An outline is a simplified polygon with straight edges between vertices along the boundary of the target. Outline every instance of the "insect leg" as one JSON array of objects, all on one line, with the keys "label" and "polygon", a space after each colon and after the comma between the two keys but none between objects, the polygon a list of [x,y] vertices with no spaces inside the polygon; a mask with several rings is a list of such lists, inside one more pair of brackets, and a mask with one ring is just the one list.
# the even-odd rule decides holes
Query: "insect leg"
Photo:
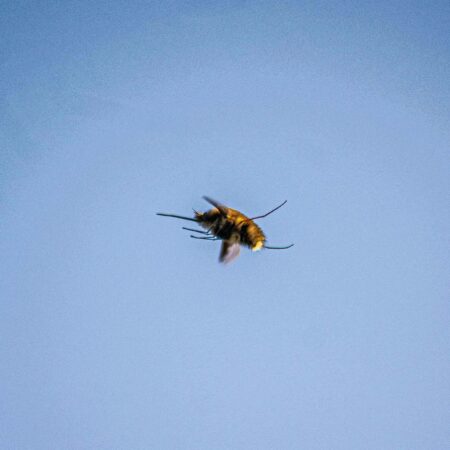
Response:
[{"label": "insect leg", "polygon": [[278,247],[264,246],[264,248],[269,249],[286,249],[290,248],[295,245],[293,244],[289,244],[291,245]]},{"label": "insect leg", "polygon": [[207,231],[200,230],[184,227],[182,227],[182,229],[198,233],[207,235],[211,234]]},{"label": "insect leg", "polygon": [[253,217],[249,220],[253,220],[266,217],[270,214],[272,213],[283,206],[283,205],[287,203],[287,201],[286,199],[283,203],[278,206],[267,213],[263,215],[254,217]]},{"label": "insect leg", "polygon": [[220,240],[219,238],[211,236],[205,237],[200,237],[192,235],[189,236],[194,239],[205,240],[213,241]]}]

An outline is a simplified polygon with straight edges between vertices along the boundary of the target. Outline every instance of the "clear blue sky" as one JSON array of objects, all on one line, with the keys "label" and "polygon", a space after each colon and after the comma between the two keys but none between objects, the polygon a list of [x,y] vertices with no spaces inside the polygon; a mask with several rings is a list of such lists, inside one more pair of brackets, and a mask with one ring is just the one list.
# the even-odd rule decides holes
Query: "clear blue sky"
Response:
[{"label": "clear blue sky", "polygon": [[[449,442],[449,294],[450,52],[448,36],[450,9],[449,2],[282,2],[6,1],[1,4],[0,76],[1,80],[0,127],[0,447],[6,449],[214,449],[383,449],[445,449]],[[158,211],[186,214],[209,207],[200,197],[206,194],[250,215],[261,214],[287,198],[286,206],[260,222],[272,245],[296,243],[289,251],[244,252],[226,268],[218,264],[219,244],[189,239],[180,221],[155,216]]]}]

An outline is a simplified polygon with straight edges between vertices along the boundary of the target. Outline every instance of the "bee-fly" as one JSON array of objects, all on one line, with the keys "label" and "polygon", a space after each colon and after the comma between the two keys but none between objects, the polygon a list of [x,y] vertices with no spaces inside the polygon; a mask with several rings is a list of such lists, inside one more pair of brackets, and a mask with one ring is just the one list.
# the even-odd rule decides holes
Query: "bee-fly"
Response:
[{"label": "bee-fly", "polygon": [[281,247],[266,246],[266,238],[262,230],[253,220],[265,217],[282,207],[288,201],[285,201],[281,204],[267,213],[263,215],[250,218],[238,211],[223,205],[206,196],[202,197],[214,207],[206,212],[198,212],[194,210],[194,217],[192,218],[173,214],[157,213],[157,215],[178,218],[196,222],[207,231],[183,227],[186,230],[201,234],[203,236],[198,236],[190,235],[191,238],[214,241],[221,239],[222,243],[219,261],[226,263],[231,261],[239,255],[240,245],[246,246],[253,251],[257,251],[263,248],[272,249],[286,249],[291,247],[295,244]]}]

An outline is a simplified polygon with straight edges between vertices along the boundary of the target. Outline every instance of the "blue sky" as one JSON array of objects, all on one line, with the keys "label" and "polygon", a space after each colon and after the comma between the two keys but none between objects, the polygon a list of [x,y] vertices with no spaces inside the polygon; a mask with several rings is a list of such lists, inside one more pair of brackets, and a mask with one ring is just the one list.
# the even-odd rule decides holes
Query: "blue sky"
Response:
[{"label": "blue sky", "polygon": [[[1,4],[0,203],[0,398],[0,442],[7,449],[445,449],[449,442],[449,336],[448,332],[450,80],[448,29],[450,8],[447,2],[272,2],[70,2],[17,2]],[[238,260],[225,267],[218,264],[219,243],[190,240],[179,221],[155,216],[158,211],[186,214],[208,208],[201,195],[208,195],[249,215],[261,214],[287,199],[285,207],[259,222],[272,245],[297,244],[287,251],[242,252]]]}]

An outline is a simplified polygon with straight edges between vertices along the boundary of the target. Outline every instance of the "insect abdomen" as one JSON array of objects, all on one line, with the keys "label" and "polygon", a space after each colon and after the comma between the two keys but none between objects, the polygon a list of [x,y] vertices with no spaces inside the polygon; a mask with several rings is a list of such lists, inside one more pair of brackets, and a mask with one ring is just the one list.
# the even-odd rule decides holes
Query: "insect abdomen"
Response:
[{"label": "insect abdomen", "polygon": [[260,250],[264,246],[265,240],[265,236],[260,227],[253,222],[249,221],[241,225],[241,240],[242,244],[247,246],[254,251]]}]

